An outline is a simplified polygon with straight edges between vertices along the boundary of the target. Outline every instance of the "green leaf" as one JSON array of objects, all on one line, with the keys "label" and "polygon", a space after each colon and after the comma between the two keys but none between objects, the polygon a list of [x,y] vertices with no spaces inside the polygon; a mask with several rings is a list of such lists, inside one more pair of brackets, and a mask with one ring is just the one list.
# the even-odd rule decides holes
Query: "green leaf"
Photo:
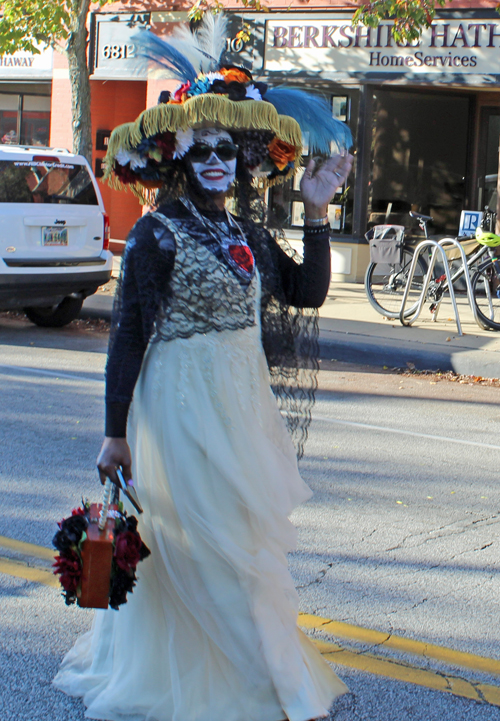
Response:
[{"label": "green leaf", "polygon": [[78,551],[80,552],[84,542],[87,538],[88,537],[85,531],[84,531],[78,544]]}]

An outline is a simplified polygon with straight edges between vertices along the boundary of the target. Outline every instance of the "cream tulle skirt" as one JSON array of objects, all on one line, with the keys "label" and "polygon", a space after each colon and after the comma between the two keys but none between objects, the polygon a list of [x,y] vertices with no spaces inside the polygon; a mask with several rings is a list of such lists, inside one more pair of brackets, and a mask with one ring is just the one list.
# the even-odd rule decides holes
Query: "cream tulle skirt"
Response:
[{"label": "cream tulle skirt", "polygon": [[334,698],[347,690],[306,637],[296,628],[298,600],[287,566],[286,552],[295,546],[296,533],[287,515],[311,494],[299,475],[294,450],[272,395],[258,327],[150,344],[135,392],[128,435],[134,461],[134,478],[144,512],[138,528],[153,554],[138,566],[138,586],[120,611],[96,611],[92,630],[80,638],[65,658],[53,683],[68,694],[83,697],[87,717],[112,721],[283,721],[304,721],[326,715]]}]

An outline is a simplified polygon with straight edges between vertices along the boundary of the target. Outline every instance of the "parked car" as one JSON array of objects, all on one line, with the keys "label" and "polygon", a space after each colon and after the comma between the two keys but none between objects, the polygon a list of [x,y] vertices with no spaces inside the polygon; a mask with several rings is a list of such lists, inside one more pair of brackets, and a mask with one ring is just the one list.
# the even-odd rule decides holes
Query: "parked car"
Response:
[{"label": "parked car", "polygon": [[62,149],[5,145],[0,147],[0,310],[23,309],[30,320],[38,325],[48,327],[60,327],[70,322],[78,316],[85,298],[93,293],[110,279],[113,255],[108,249],[110,232],[109,223],[96,180],[86,159]]}]

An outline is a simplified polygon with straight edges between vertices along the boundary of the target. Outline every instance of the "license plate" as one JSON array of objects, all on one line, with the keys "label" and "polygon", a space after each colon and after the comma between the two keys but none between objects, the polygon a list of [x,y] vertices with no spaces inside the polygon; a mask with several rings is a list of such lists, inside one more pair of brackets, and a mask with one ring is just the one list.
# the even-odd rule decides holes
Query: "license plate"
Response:
[{"label": "license plate", "polygon": [[68,246],[68,228],[52,227],[42,227],[42,245],[47,246]]}]

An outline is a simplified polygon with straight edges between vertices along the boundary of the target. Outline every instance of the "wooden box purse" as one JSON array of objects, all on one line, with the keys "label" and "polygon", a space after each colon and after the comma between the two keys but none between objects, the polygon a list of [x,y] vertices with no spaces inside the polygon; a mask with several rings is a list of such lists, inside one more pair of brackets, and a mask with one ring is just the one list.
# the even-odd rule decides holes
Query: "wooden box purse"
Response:
[{"label": "wooden box purse", "polygon": [[118,511],[118,492],[117,488],[113,499],[114,503],[110,503],[112,484],[109,479],[105,486],[104,496],[102,504],[91,504],[88,519],[87,536],[81,547],[82,566],[81,589],[77,599],[78,606],[86,608],[108,608],[114,545],[115,514],[111,513],[108,518],[109,511]]},{"label": "wooden box purse", "polygon": [[[136,570],[137,564],[151,554],[137,530],[138,524],[136,517],[127,515],[119,501],[119,489],[108,479],[105,485],[103,503],[94,505],[83,500],[82,507],[73,509],[71,516],[58,523],[59,531],[54,535],[53,544],[60,554],[55,557],[54,573],[59,576],[66,604],[70,605],[76,602],[80,607],[105,609],[110,607],[116,610],[127,601],[127,593],[132,591],[137,581]],[[117,471],[121,487],[138,512],[143,513],[132,481],[125,482],[121,473]]]}]

